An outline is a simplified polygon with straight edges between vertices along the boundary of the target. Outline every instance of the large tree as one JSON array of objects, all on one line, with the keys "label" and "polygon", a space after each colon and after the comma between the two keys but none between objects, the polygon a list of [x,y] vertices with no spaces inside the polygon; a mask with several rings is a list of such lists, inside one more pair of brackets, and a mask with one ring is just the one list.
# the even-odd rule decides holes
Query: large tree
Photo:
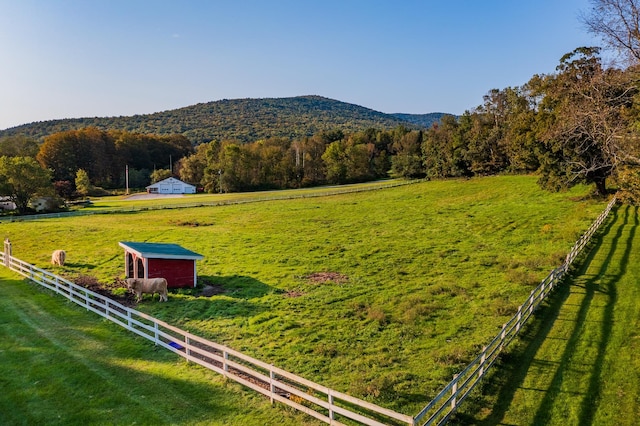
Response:
[{"label": "large tree", "polygon": [[15,203],[18,212],[22,214],[27,212],[29,203],[35,196],[42,195],[51,195],[53,192],[53,186],[51,180],[50,172],[42,168],[34,158],[30,157],[14,157],[2,156],[0,159],[0,195],[5,196]]},{"label": "large tree", "polygon": [[601,37],[605,44],[622,55],[632,63],[640,63],[640,1],[636,0],[591,0],[592,6],[591,13],[582,17],[583,21],[586,25],[589,31],[596,35]]},{"label": "large tree", "polygon": [[394,141],[392,147],[395,155],[392,159],[391,173],[395,176],[409,178],[421,178],[425,176],[425,170],[422,159],[422,155],[423,131],[410,131],[402,127],[394,129]]},{"label": "large tree", "polygon": [[39,151],[39,147],[36,141],[21,134],[9,136],[0,138],[0,156],[6,155],[7,156],[35,157]]},{"label": "large tree", "polygon": [[539,135],[544,145],[540,156],[540,184],[547,189],[559,190],[582,182],[595,184],[598,193],[604,195],[606,191],[606,179],[629,158],[623,146],[627,135],[628,123],[625,116],[626,112],[632,105],[634,96],[637,91],[635,73],[614,69],[605,69],[602,65],[597,48],[581,47],[562,57],[555,75],[536,77],[529,83],[535,92],[543,94],[538,111]]},{"label": "large tree", "polygon": [[470,122],[470,115],[467,111],[458,121],[454,116],[449,115],[445,115],[440,119],[440,123],[434,123],[430,129],[425,133],[425,139],[422,148],[423,160],[427,177],[432,178],[456,177],[470,174],[468,164],[464,159],[465,149],[462,138],[461,127]]}]

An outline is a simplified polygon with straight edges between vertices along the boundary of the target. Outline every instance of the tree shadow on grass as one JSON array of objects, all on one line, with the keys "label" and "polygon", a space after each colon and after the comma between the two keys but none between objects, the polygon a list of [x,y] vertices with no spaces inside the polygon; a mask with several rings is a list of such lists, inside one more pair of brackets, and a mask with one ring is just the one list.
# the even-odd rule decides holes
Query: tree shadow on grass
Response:
[{"label": "tree shadow on grass", "polygon": [[[199,275],[197,287],[169,289],[169,304],[151,304],[151,313],[160,315],[161,319],[172,320],[177,318],[206,319],[242,317],[250,317],[261,313],[268,309],[267,305],[256,300],[266,295],[280,291],[252,277],[238,275],[228,276]],[[188,297],[171,297],[181,295]],[[140,303],[148,303],[146,299]]]},{"label": "tree shadow on grass", "polygon": [[272,287],[252,277],[240,275],[222,276],[200,275],[198,278],[198,286],[200,291],[195,293],[201,295],[202,290],[208,286],[215,289],[214,294],[222,294],[237,299],[248,299],[259,298],[278,291]]},{"label": "tree shadow on grass", "polygon": [[[603,231],[594,236],[591,249],[574,275],[578,277],[572,285],[584,288],[584,294],[574,318],[574,326],[564,345],[564,351],[561,355],[558,362],[548,363],[546,368],[555,369],[548,389],[536,389],[544,393],[531,424],[545,424],[549,422],[556,397],[562,390],[563,378],[573,368],[572,359],[577,352],[581,337],[594,296],[598,293],[606,295],[606,303],[603,309],[602,318],[598,323],[601,328],[597,345],[597,352],[588,366],[589,384],[586,392],[576,392],[575,397],[582,399],[579,403],[579,425],[592,424],[597,405],[593,402],[599,398],[606,349],[611,335],[613,319],[613,312],[617,296],[615,286],[625,273],[638,223],[637,209],[627,206],[624,210],[623,224],[617,224],[620,207],[612,209],[612,215]],[[497,395],[496,402],[487,418],[480,421],[476,418],[483,409],[487,409],[488,402],[480,396],[472,399],[471,406],[455,418],[460,422],[487,425],[504,424],[503,420],[513,401],[516,391],[521,388],[530,369],[534,366],[541,366],[541,361],[536,359],[536,355],[559,317],[563,306],[571,293],[571,288],[563,283],[536,314],[536,319],[526,327],[519,340],[507,353],[501,356],[501,362],[482,386],[482,395]],[[586,275],[589,266],[594,260],[596,253],[603,248],[604,236],[613,231],[614,227],[618,227],[616,233],[611,240],[611,244],[602,263],[600,271],[593,275]],[[619,248],[624,250],[619,266],[610,264]],[[624,228],[629,225],[633,219],[626,244],[622,239]],[[611,267],[616,269],[616,274],[607,274]]]},{"label": "tree shadow on grass", "polygon": [[83,263],[71,262],[65,262],[65,267],[76,269],[82,269],[91,270],[96,268],[96,265],[92,264]]},{"label": "tree shadow on grass", "polygon": [[[590,371],[585,372],[589,377],[589,386],[586,392],[577,392],[574,397],[581,398],[579,421],[579,425],[590,425],[593,421],[593,416],[597,407],[595,403],[598,399],[604,358],[611,334],[613,318],[613,311],[617,297],[616,286],[626,269],[625,264],[628,260],[633,239],[637,225],[636,218],[625,245],[619,272],[615,274],[608,274],[609,269],[616,267],[611,264],[614,257],[620,246],[624,228],[629,225],[631,207],[627,206],[624,212],[623,224],[619,225],[600,269],[596,274],[587,275],[587,271],[594,258],[595,254],[602,245],[603,235],[597,237],[597,246],[592,249],[587,259],[581,267],[573,285],[584,288],[584,295],[574,320],[575,324],[567,341],[549,387],[546,391],[533,420],[533,424],[545,424],[551,420],[554,401],[563,390],[563,379],[566,373],[573,368],[572,361],[574,357],[578,352],[580,340],[585,326],[592,326],[587,324],[587,317],[595,295],[599,293],[606,296],[606,302],[600,323],[601,331],[599,340],[596,344],[597,350],[596,355],[588,366]],[[607,231],[611,230],[615,221],[611,221]],[[618,218],[618,209],[615,210],[614,219]]]}]

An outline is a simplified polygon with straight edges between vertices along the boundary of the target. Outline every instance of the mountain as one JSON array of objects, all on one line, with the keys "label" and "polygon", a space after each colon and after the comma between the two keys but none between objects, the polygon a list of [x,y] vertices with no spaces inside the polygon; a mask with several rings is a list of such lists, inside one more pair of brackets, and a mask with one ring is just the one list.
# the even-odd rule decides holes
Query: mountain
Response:
[{"label": "mountain", "polygon": [[242,99],[214,101],[151,114],[129,116],[64,119],[30,123],[0,131],[0,137],[18,134],[22,134],[40,141],[49,134],[92,126],[105,130],[123,130],[131,132],[159,134],[182,134],[196,144],[213,140],[235,139],[244,142],[249,142],[271,137],[295,138],[312,135],[321,131],[340,129],[346,132],[361,131],[369,128],[388,129],[401,125],[412,128],[429,127],[431,114],[420,115],[412,114],[387,114],[363,107],[319,96],[300,96],[287,98]]},{"label": "mountain", "polygon": [[419,114],[394,113],[390,114],[397,118],[404,121],[414,124],[421,127],[430,128],[434,123],[439,122],[443,115],[453,115],[445,113],[437,112],[436,113]]}]

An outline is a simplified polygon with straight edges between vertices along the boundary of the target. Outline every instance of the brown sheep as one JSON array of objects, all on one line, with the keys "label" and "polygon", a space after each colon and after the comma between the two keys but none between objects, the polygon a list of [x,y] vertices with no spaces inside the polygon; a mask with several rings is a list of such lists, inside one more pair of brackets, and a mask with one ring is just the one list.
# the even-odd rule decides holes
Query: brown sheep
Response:
[{"label": "brown sheep", "polygon": [[142,294],[147,293],[151,294],[152,298],[155,293],[159,293],[159,302],[168,301],[167,284],[167,280],[164,278],[152,278],[148,279],[140,278],[129,278],[125,280],[128,289],[136,294],[136,301],[140,302],[142,298]]},{"label": "brown sheep", "polygon": [[66,256],[66,252],[63,250],[55,250],[52,255],[51,262],[54,265],[63,266],[65,262]]}]

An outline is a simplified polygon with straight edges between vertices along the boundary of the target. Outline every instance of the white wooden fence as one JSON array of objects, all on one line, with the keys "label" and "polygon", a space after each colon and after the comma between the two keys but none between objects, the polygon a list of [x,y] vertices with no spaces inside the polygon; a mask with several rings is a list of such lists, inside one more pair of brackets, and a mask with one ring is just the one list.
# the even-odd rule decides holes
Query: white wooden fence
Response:
[{"label": "white wooden fence", "polygon": [[604,221],[616,201],[615,197],[589,229],[576,243],[561,266],[555,269],[531,292],[529,297],[510,320],[504,324],[499,334],[490,341],[473,361],[439,392],[437,396],[415,416],[404,415],[320,385],[224,346],[190,333],[96,293],[58,276],[13,257],[11,251],[11,243],[6,239],[4,252],[0,252],[0,262],[8,268],[131,331],[191,361],[221,374],[270,398],[272,403],[276,401],[283,403],[331,425],[342,425],[342,422],[381,426],[390,424],[427,425],[445,424],[498,358],[499,354],[518,334],[526,322],[555,287]]}]

